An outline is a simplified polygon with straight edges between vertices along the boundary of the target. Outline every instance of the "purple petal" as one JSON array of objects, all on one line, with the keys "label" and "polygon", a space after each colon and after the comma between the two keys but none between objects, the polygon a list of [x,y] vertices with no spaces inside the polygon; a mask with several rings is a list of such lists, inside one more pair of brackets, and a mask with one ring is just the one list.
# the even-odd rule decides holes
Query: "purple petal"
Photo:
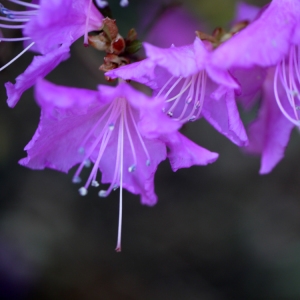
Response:
[{"label": "purple petal", "polygon": [[49,73],[61,62],[69,58],[69,47],[61,47],[43,56],[35,56],[32,62],[23,73],[16,78],[16,83],[14,84],[7,82],[5,85],[7,92],[7,102],[10,107],[14,107],[19,100],[23,92],[28,89],[35,84],[36,80],[40,77],[45,77]]},{"label": "purple petal", "polygon": [[[31,37],[36,43],[36,45],[41,53],[45,54],[62,44],[69,46],[76,40],[84,34],[86,21],[88,14],[89,0],[41,0],[40,4],[40,8],[37,16],[32,18],[27,24],[24,30],[24,34]],[[88,31],[96,30],[100,28],[103,17],[92,3],[89,16]]]},{"label": "purple petal", "polygon": [[[231,140],[231,141],[239,146],[245,146],[248,142],[247,136],[242,122],[240,119],[238,110],[235,102],[233,90],[228,89],[224,90],[224,86],[221,90],[219,89],[212,94],[216,99],[211,98],[211,99],[204,102],[202,113],[208,122],[217,130]],[[220,97],[219,99],[215,97]]]},{"label": "purple petal", "polygon": [[181,123],[175,121],[164,114],[162,110],[164,103],[164,99],[159,97],[149,97],[134,89],[129,85],[125,83],[121,83],[115,88],[103,85],[99,86],[99,89],[104,99],[111,99],[117,97],[122,97],[127,98],[131,106],[135,108],[139,111],[139,116],[140,120],[138,124],[139,129],[142,135],[145,137],[152,139],[156,138],[163,134],[167,134],[176,131],[181,127]]},{"label": "purple petal", "polygon": [[[287,120],[278,107],[275,98],[273,88],[273,77],[269,77],[264,84],[264,93],[261,107],[260,108],[258,117],[249,127],[249,145],[246,149],[252,153],[262,154],[261,163],[260,174],[266,174],[270,172],[284,156],[284,152],[289,140],[290,134],[294,126],[291,122]],[[279,89],[279,96],[283,102],[284,108],[288,111],[292,110],[289,105],[284,105],[287,102],[286,95],[281,86]]]},{"label": "purple petal", "polygon": [[266,77],[267,72],[266,68],[257,67],[253,67],[249,69],[235,68],[231,69],[231,75],[234,77],[241,87],[241,89],[237,95],[240,102],[241,102],[245,109],[251,108],[261,90],[264,81]]},{"label": "purple petal", "polygon": [[156,47],[147,43],[144,43],[144,47],[148,58],[149,58],[153,61],[158,65],[166,69],[173,75],[178,77],[182,76],[187,77],[194,74],[198,72],[199,70],[195,62],[195,56],[194,49],[193,45],[178,47],[172,47],[165,49]]},{"label": "purple petal", "polygon": [[212,60],[213,65],[227,69],[233,66],[249,68],[255,65],[262,66],[270,66],[275,65],[282,60],[289,50],[292,40],[293,33],[299,26],[300,2],[292,0],[273,0],[267,9],[263,11],[259,18],[249,25],[243,30],[224,43],[215,50]]},{"label": "purple petal", "polygon": [[194,165],[206,165],[214,162],[218,158],[218,154],[207,150],[201,147],[194,143],[178,132],[177,132],[164,137],[163,138],[167,145],[169,149],[168,156],[173,171],[176,171],[181,168],[188,168]]}]

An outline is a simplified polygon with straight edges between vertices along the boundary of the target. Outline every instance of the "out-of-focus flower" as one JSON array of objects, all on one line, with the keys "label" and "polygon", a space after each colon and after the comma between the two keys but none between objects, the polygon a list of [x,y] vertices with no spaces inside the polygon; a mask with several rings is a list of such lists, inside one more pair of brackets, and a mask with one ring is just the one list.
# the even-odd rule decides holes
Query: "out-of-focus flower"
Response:
[{"label": "out-of-focus flower", "polygon": [[195,36],[195,30],[204,30],[204,25],[194,16],[180,5],[165,5],[160,2],[154,6],[152,2],[142,4],[142,8],[139,15],[142,17],[141,33],[145,29],[147,33],[144,39],[144,41],[156,46],[163,48],[169,48],[172,44],[178,47],[193,43]]},{"label": "out-of-focus flower", "polygon": [[[163,99],[159,98],[152,99],[135,90],[125,83],[121,83],[115,88],[107,86],[99,86],[99,91],[95,91],[57,86],[40,79],[36,87],[36,98],[42,110],[40,124],[33,138],[25,148],[28,156],[19,163],[33,169],[42,169],[46,167],[66,172],[75,165],[80,164],[73,178],[74,183],[82,182],[80,175],[83,167],[89,167],[92,161],[94,164],[89,176],[85,183],[79,190],[80,195],[87,195],[89,185],[99,187],[98,170],[102,173],[101,182],[110,184],[107,190],[102,188],[99,192],[99,197],[107,197],[112,190],[120,187],[120,209],[122,205],[122,187],[134,194],[141,194],[141,203],[152,206],[156,203],[157,197],[154,191],[154,175],[158,164],[167,157],[166,146],[170,149],[168,156],[170,160],[173,170],[194,165],[205,165],[215,161],[218,155],[196,145],[177,132],[179,124],[166,116],[162,112]],[[120,237],[116,248],[120,249]]]},{"label": "out-of-focus flower", "polygon": [[72,43],[80,37],[84,35],[84,43],[87,44],[87,32],[99,29],[103,18],[92,2],[92,0],[43,0],[30,3],[21,0],[16,2],[28,9],[24,11],[11,11],[2,6],[1,11],[4,17],[0,17],[1,21],[23,23],[19,25],[1,24],[0,26],[13,29],[18,28],[23,28],[24,37],[20,38],[1,38],[0,41],[26,41],[27,46],[21,54],[31,48],[33,50],[43,55],[36,56],[24,73],[17,77],[15,85],[9,82],[6,85],[8,100],[8,105],[13,108],[19,100],[23,92],[34,84],[37,78],[46,76],[51,71],[62,61],[69,57],[69,48]]},{"label": "out-of-focus flower", "polygon": [[183,123],[189,121],[194,121],[202,115],[220,132],[226,136],[235,143],[240,146],[247,144],[247,137],[237,109],[234,97],[234,89],[240,88],[237,83],[226,70],[219,69],[210,64],[210,56],[212,52],[211,44],[208,42],[203,42],[197,37],[192,45],[179,47],[173,47],[166,49],[159,48],[146,43],[144,45],[148,58],[143,61],[113,70],[106,73],[107,76],[114,78],[119,77],[125,79],[131,79],[142,83],[151,87],[154,91],[154,95],[165,99],[164,111],[170,117]]}]

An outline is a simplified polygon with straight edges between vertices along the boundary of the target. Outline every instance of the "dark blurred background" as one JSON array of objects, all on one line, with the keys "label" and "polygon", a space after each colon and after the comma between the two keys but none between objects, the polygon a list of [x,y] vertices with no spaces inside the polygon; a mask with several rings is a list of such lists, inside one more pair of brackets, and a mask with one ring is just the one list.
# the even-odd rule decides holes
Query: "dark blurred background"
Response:
[{"label": "dark blurred background", "polygon": [[[107,198],[101,199],[91,188],[88,197],[80,197],[77,192],[78,186],[72,185],[72,171],[67,175],[51,170],[33,171],[17,165],[18,160],[26,156],[23,150],[35,131],[39,120],[39,109],[34,100],[32,90],[27,91],[14,109],[7,108],[4,82],[11,81],[25,69],[32,59],[32,53],[28,52],[1,73],[0,134],[0,299],[199,299],[203,300],[234,299],[300,299],[300,169],[298,165],[300,142],[299,132],[294,131],[284,158],[270,175],[258,176],[259,158],[247,155],[202,120],[185,127],[183,133],[205,148],[220,153],[220,158],[212,165],[205,167],[194,167],[172,173],[168,162],[161,163],[155,178],[158,204],[152,208],[140,205],[138,197],[124,191],[122,253],[115,253],[118,218],[118,193],[113,193]],[[170,39],[175,38],[182,28],[202,27],[209,32],[216,26],[227,26],[233,18],[236,0],[187,1],[179,8],[171,10],[160,10],[169,1],[130,1],[130,7],[120,9],[117,0],[111,0],[113,11],[123,35],[133,26],[141,32],[140,36],[153,42],[165,28],[163,24],[154,34],[148,26],[153,19],[152,27],[167,19],[175,25],[170,26]],[[52,82],[64,85],[95,89],[98,83],[104,83],[102,74],[98,69],[103,57],[96,50],[84,48],[81,40],[73,45],[71,58],[62,64],[47,77]],[[22,50],[22,44],[0,43],[0,63],[4,64]],[[194,37],[193,33],[180,34],[183,43],[191,43]],[[262,6],[266,1],[247,2]],[[19,36],[19,32],[4,32],[5,34]]]}]

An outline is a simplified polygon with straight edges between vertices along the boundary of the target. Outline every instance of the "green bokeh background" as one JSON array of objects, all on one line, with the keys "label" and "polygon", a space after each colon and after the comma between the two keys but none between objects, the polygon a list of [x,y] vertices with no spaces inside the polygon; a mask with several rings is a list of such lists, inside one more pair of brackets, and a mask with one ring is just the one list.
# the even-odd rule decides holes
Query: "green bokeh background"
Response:
[{"label": "green bokeh background", "polygon": [[[156,191],[160,201],[153,209],[139,204],[139,197],[124,192],[123,232],[123,253],[114,253],[117,231],[118,207],[118,194],[114,193],[104,200],[97,197],[97,191],[91,189],[89,195],[83,198],[78,195],[76,186],[71,183],[73,171],[67,175],[51,170],[33,171],[17,165],[17,161],[25,156],[24,147],[32,137],[39,120],[39,108],[34,102],[32,90],[25,92],[20,102],[13,110],[7,107],[4,82],[11,81],[24,70],[32,58],[32,53],[27,53],[0,74],[0,194],[0,299],[175,299],[300,299],[300,170],[298,163],[300,140],[298,131],[294,130],[284,158],[270,175],[258,176],[259,158],[247,155],[222,136],[202,119],[184,128],[184,133],[205,148],[220,153],[220,157],[216,163],[206,167],[194,167],[172,173],[168,161],[161,164],[155,177]],[[96,50],[83,48],[81,40],[72,45],[71,58],[62,64],[47,77],[50,81],[64,85],[95,89],[96,85],[103,82],[103,75],[97,70],[102,58]],[[198,1],[184,1],[183,6],[206,23],[211,30],[216,26],[227,26],[232,18],[236,1],[222,0]],[[130,7],[123,9],[119,8],[117,1],[111,1],[114,12],[122,31],[138,25],[143,18],[140,8],[148,1],[130,1]],[[4,64],[21,51],[23,45],[0,43],[0,62]],[[253,4],[264,5],[267,1],[248,1]],[[159,6],[164,1],[151,1],[152,5]]]}]

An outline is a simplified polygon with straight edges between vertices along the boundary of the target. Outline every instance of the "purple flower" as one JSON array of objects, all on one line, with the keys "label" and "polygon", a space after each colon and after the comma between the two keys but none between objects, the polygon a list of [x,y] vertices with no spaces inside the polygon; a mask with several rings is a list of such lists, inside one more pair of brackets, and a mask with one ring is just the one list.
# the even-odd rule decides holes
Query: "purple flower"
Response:
[{"label": "purple flower", "polygon": [[[66,172],[75,165],[80,164],[73,178],[74,183],[81,183],[81,169],[94,164],[86,181],[79,190],[80,195],[87,195],[89,185],[99,187],[98,170],[102,173],[101,183],[110,183],[107,189],[100,188],[99,197],[107,197],[112,190],[120,187],[120,208],[122,204],[122,187],[134,194],[141,194],[141,203],[152,206],[156,203],[157,197],[154,191],[154,175],[158,164],[167,157],[166,146],[170,149],[169,157],[173,170],[194,165],[205,165],[216,160],[218,155],[196,145],[177,132],[179,124],[166,116],[162,112],[163,99],[159,98],[152,99],[135,90],[125,83],[121,83],[115,88],[107,86],[99,86],[99,91],[93,91],[82,89],[57,86],[41,79],[37,83],[35,92],[38,103],[42,108],[40,124],[34,136],[25,149],[28,156],[19,163],[33,169],[42,169],[46,167]],[[116,248],[120,249],[120,237]]]},{"label": "purple flower", "polygon": [[[293,127],[300,125],[299,114],[300,102],[300,74],[299,70],[300,40],[299,30],[300,20],[300,2],[289,0],[273,0],[268,6],[264,7],[247,27],[227,41],[213,52],[211,63],[225,70],[229,68],[231,72],[240,84],[242,91],[246,91],[241,98],[242,103],[248,106],[253,104],[252,100],[247,99],[248,91],[262,90],[262,99],[257,118],[249,127],[248,133],[249,137],[249,143],[248,152],[262,154],[260,173],[265,174],[271,171],[282,158]],[[241,14],[249,14],[246,8]]]},{"label": "purple flower", "polygon": [[[0,24],[1,27],[10,28],[22,28],[24,37],[20,38],[0,38],[1,41],[18,41],[22,40],[26,42],[26,48],[16,57],[18,57],[30,48],[43,55],[35,57],[33,61],[25,71],[25,72],[16,78],[16,84],[6,83],[6,86],[8,98],[7,102],[10,107],[14,107],[19,100],[23,92],[33,85],[38,77],[44,77],[56,67],[61,61],[66,60],[69,56],[69,48],[75,40],[84,35],[85,37],[85,43],[87,43],[87,32],[99,29],[103,18],[94,5],[91,0],[41,0],[40,2],[36,1],[32,3],[20,1],[17,2],[28,9],[24,11],[12,11],[2,7],[2,13],[6,16],[0,18],[0,20],[11,22],[24,23],[20,25],[12,25]],[[9,64],[16,59],[15,57]],[[7,66],[6,64],[1,70]]]},{"label": "purple flower", "polygon": [[210,64],[210,58],[212,51],[209,44],[203,42],[197,37],[192,45],[179,47],[173,47],[166,49],[158,48],[146,43],[144,45],[148,58],[141,62],[133,64],[110,71],[105,74],[113,78],[120,77],[124,79],[131,79],[142,83],[152,88],[156,97],[163,97],[165,100],[164,110],[167,115],[183,123],[189,121],[193,121],[203,116],[219,131],[239,146],[244,146],[247,142],[247,137],[236,106],[234,96],[234,89],[240,88],[237,83],[226,70],[219,69]]},{"label": "purple flower", "polygon": [[[300,101],[299,91],[300,83],[299,61],[300,47],[300,35],[299,31],[300,21],[300,2],[292,0],[273,0],[270,4],[261,11],[259,15],[250,25],[220,46],[212,55],[212,64],[224,69],[240,68],[245,69],[250,69],[254,67],[261,67],[263,68],[276,67],[274,79],[274,103],[276,101],[280,109],[287,119],[297,126],[300,125],[299,115]],[[286,97],[278,97],[278,91],[280,84],[285,89]],[[288,100],[287,104],[292,107],[291,114],[285,109],[286,104],[282,102]]]}]

